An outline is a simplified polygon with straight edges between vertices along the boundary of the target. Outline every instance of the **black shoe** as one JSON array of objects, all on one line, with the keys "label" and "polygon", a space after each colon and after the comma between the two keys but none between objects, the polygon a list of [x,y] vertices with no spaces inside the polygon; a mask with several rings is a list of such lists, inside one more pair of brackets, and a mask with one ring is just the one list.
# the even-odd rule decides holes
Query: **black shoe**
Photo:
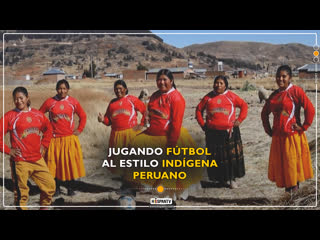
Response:
[{"label": "black shoe", "polygon": [[55,193],[53,195],[54,197],[58,197],[60,194],[61,193],[60,188],[57,188]]},{"label": "black shoe", "polygon": [[68,188],[67,191],[67,195],[70,196],[74,196],[76,194],[73,190],[72,188]]},{"label": "black shoe", "polygon": [[59,196],[61,192],[60,187],[57,187],[55,192],[53,196],[55,197]]}]

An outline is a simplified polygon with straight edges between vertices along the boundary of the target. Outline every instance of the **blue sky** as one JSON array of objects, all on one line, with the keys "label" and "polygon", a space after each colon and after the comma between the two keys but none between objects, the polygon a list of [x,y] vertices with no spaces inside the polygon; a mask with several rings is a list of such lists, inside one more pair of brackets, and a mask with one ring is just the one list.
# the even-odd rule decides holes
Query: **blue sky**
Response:
[{"label": "blue sky", "polygon": [[181,48],[193,44],[199,44],[218,41],[239,41],[262,42],[275,44],[299,43],[310,46],[319,45],[319,40],[320,30],[151,30],[151,32],[157,35],[163,39],[165,43],[172,45],[178,48]]}]

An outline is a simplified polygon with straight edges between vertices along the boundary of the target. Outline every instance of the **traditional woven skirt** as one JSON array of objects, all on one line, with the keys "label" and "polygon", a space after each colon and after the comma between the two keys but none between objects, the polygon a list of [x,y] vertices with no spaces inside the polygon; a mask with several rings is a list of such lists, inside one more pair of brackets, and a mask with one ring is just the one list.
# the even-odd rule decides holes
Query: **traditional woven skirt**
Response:
[{"label": "traditional woven skirt", "polygon": [[85,176],[85,170],[83,160],[83,156],[81,147],[78,136],[74,135],[69,136],[52,138],[47,152],[45,157],[50,173],[56,178],[62,181],[68,181],[83,177]]},{"label": "traditional woven skirt", "polygon": [[206,131],[206,146],[208,150],[212,155],[210,158],[214,159],[216,162],[218,167],[211,167],[207,168],[208,178],[213,181],[223,182],[235,180],[235,178],[242,178],[245,174],[245,168],[242,142],[239,127],[234,127],[232,133],[231,138],[229,138],[229,133],[225,130],[212,130],[210,129]]},{"label": "traditional woven skirt", "polygon": [[[135,138],[137,134],[141,132],[140,130],[136,131],[131,128],[130,129],[120,130],[119,131],[111,130],[111,132],[109,140],[109,148],[121,148],[128,147],[131,141]],[[112,159],[114,163],[117,167],[108,167],[109,171],[114,174],[124,176],[122,175],[127,175],[126,170],[125,168],[121,168],[119,167],[119,163],[120,159],[125,159],[129,156],[127,156],[116,155],[111,157],[106,158],[110,161]]]},{"label": "traditional woven skirt", "polygon": [[270,151],[269,160],[268,175],[268,179],[276,183],[277,187],[284,187],[289,188],[297,185],[297,182],[302,182],[308,179],[313,178],[313,172],[311,162],[311,158],[307,138],[304,132],[301,134],[297,133],[293,135],[289,136],[273,136]]},{"label": "traditional woven skirt", "polygon": [[[139,179],[133,180],[132,174],[126,176],[128,181],[132,181],[149,186],[155,188],[160,185],[164,188],[163,194],[171,195],[176,194],[178,197],[182,192],[193,184],[199,183],[202,178],[203,172],[203,168],[181,167],[162,167],[162,160],[166,159],[171,160],[175,159],[183,160],[183,158],[188,159],[195,159],[195,156],[176,155],[174,156],[170,155],[170,159],[166,154],[166,150],[167,136],[154,136],[143,133],[137,135],[135,139],[132,142],[131,146],[135,148],[162,148],[164,153],[160,156],[156,155],[152,156],[143,156],[148,161],[154,159],[158,160],[159,164],[157,168],[137,168],[133,170],[138,171],[150,171],[155,172],[158,174],[167,173],[168,175],[172,172],[186,172],[186,179]],[[186,129],[182,127],[181,130],[180,135],[177,142],[177,146],[180,148],[184,147],[187,148],[196,148],[196,144],[192,137]]]}]

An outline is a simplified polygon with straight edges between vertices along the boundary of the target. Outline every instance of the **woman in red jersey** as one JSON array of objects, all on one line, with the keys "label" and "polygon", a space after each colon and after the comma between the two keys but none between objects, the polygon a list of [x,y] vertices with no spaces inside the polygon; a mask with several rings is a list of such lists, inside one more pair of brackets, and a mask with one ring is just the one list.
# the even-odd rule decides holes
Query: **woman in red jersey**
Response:
[{"label": "woman in red jersey", "polygon": [[[218,167],[211,167],[207,169],[209,179],[213,181],[218,181],[220,185],[232,188],[236,188],[235,179],[245,176],[245,170],[241,138],[239,126],[246,117],[248,109],[246,102],[234,93],[228,90],[228,82],[226,76],[217,76],[214,81],[213,90],[203,97],[196,109],[196,118],[200,126],[206,134],[206,146],[213,157],[216,160]],[[236,108],[240,108],[240,113],[238,117],[236,117]],[[206,110],[206,121],[203,120],[203,111]],[[230,185],[226,185],[229,180]]]},{"label": "woman in red jersey", "polygon": [[[106,125],[107,126],[111,126],[111,134],[109,140],[109,148],[118,148],[127,147],[129,143],[132,139],[137,134],[136,130],[141,129],[144,123],[144,114],[146,110],[145,104],[136,97],[128,94],[128,89],[125,81],[121,80],[117,80],[114,84],[114,92],[117,97],[111,100],[107,108],[106,112],[104,117],[100,112],[98,116],[98,121]],[[137,112],[139,112],[143,115],[139,125],[138,126]]]},{"label": "woman in red jersey", "polygon": [[[51,173],[56,179],[56,183],[57,187],[55,196],[59,195],[61,182],[66,182],[67,192],[69,196],[75,195],[74,188],[75,182],[74,180],[85,176],[85,169],[84,167],[82,151],[78,136],[84,129],[86,122],[86,114],[78,101],[74,98],[68,95],[68,92],[70,88],[68,81],[64,79],[57,82],[56,87],[57,95],[46,100],[40,108],[39,110],[44,113],[49,112],[49,117],[53,130],[53,136],[46,156],[46,160]],[[79,115],[79,125],[75,130],[74,114]]]},{"label": "woman in red jersey", "polygon": [[[27,209],[27,204],[29,196],[29,188],[27,184],[29,177],[39,186],[41,192],[40,197],[40,205],[43,206],[39,209],[44,209],[51,204],[53,195],[55,191],[55,182],[44,160],[42,155],[48,147],[52,136],[52,128],[49,121],[44,114],[37,110],[30,107],[30,101],[27,90],[23,87],[16,87],[13,92],[13,98],[16,108],[8,112],[1,118],[0,131],[0,151],[10,155],[10,161],[12,178],[14,185],[14,191],[15,205],[17,205],[19,209]],[[11,148],[4,143],[3,137],[8,131],[10,134]]]},{"label": "woman in red jersey", "polygon": [[[154,149],[159,148],[163,148],[163,159],[169,158],[166,154],[166,148],[173,148],[177,147],[182,148],[196,148],[196,144],[186,128],[182,126],[185,109],[186,104],[184,98],[176,88],[174,81],[174,77],[172,73],[169,69],[162,69],[157,73],[156,82],[158,89],[157,91],[153,93],[149,100],[148,106],[149,120],[149,127],[135,138],[131,145],[135,148],[141,148],[150,147]],[[193,185],[199,183],[202,177],[202,168],[187,168],[189,167],[174,168],[170,167],[162,168],[161,167],[156,169],[158,173],[161,172],[181,171],[185,172],[188,177],[184,179],[156,179],[141,180],[140,182],[154,188],[162,186],[164,190],[162,194],[173,197],[174,200],[178,198],[184,199],[188,199],[188,189]],[[176,159],[182,159],[185,157],[187,159],[194,159],[195,156],[181,156],[172,156]],[[159,156],[150,156],[156,159],[160,159]]]},{"label": "woman in red jersey", "polygon": [[[292,73],[291,69],[287,64],[279,67],[276,73],[276,81],[279,88],[270,95],[263,108],[261,114],[262,123],[265,131],[272,139],[269,158],[268,177],[270,180],[276,183],[277,187],[284,187],[286,192],[296,191],[299,187],[299,183],[308,179],[313,178],[313,172],[311,163],[311,159],[308,142],[305,132],[311,125],[315,114],[315,110],[311,102],[301,87],[296,86],[291,83],[292,77]],[[300,117],[301,106],[304,110],[304,121],[302,125]],[[270,125],[269,116],[271,112],[274,116],[272,129]]]},{"label": "woman in red jersey", "polygon": [[[128,89],[126,84],[124,80],[118,80],[114,82],[114,91],[116,98],[112,99],[109,104],[105,113],[104,117],[100,112],[98,116],[98,121],[102,123],[107,126],[111,126],[111,132],[109,140],[109,150],[111,151],[112,148],[119,148],[128,147],[133,138],[138,134],[143,127],[145,117],[144,117],[146,109],[145,104],[136,97],[128,94]],[[129,184],[126,180],[126,176],[131,174],[130,173],[129,169],[121,168],[120,169],[118,161],[122,156],[118,155],[116,156],[112,156],[112,160],[114,160],[117,167],[108,169],[114,174],[121,175],[123,184],[120,189],[130,189]],[[141,112],[142,117],[138,125],[138,118],[137,112]]]}]

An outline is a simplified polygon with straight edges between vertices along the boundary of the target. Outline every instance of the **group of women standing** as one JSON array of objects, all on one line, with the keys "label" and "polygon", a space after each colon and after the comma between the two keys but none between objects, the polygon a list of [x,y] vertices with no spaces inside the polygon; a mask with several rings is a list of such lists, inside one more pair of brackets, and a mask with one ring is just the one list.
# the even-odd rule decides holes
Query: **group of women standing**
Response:
[{"label": "group of women standing", "polygon": [[[27,89],[23,87],[19,87],[15,88],[12,95],[16,108],[8,112],[1,118],[0,135],[0,151],[10,155],[10,162],[14,191],[15,206],[19,209],[28,209],[27,205],[29,194],[28,179],[31,178],[39,187],[41,192],[40,197],[40,209],[45,209],[52,204],[53,195],[58,196],[60,193],[60,186],[61,182],[65,183],[68,190],[67,195],[71,196],[75,194],[73,190],[75,179],[85,176],[85,170],[83,162],[82,152],[78,137],[85,127],[86,121],[86,114],[77,100],[68,95],[69,88],[69,83],[65,80],[59,80],[56,85],[57,95],[45,101],[39,110],[30,107],[31,103]],[[3,136],[10,131],[11,148],[4,143]],[[79,115],[79,125],[75,130],[74,114]],[[49,112],[49,120],[43,113]]]},{"label": "group of women standing", "polygon": [[[68,195],[73,195],[72,187],[74,179],[85,176],[85,172],[79,140],[77,136],[83,131],[86,123],[86,114],[77,100],[68,95],[69,84],[66,80],[62,80],[57,83],[57,95],[45,101],[39,111],[31,108],[27,90],[21,87],[15,89],[13,97],[16,108],[6,113],[2,119],[5,127],[0,126],[1,133],[0,140],[0,150],[10,155],[12,174],[15,185],[15,201],[18,206],[25,207],[28,197],[27,178],[32,177],[38,185],[41,191],[40,202],[42,206],[50,206],[53,193],[59,194],[60,181],[65,182],[68,189]],[[109,148],[135,147],[143,148],[148,147],[158,148],[177,147],[189,147],[196,148],[196,144],[183,124],[183,120],[185,108],[185,100],[175,85],[173,74],[167,69],[163,69],[158,72],[156,79],[158,90],[152,94],[147,105],[134,96],[128,94],[128,88],[124,80],[119,80],[114,83],[114,92],[116,96],[109,104],[104,115],[99,112],[98,121],[107,126],[111,126],[111,132],[109,140]],[[289,66],[280,66],[276,74],[276,79],[279,89],[273,92],[266,102],[261,113],[261,117],[265,131],[272,139],[269,160],[268,178],[276,183],[278,187],[284,187],[286,191],[292,191],[298,189],[300,182],[313,177],[309,147],[304,131],[311,125],[315,112],[312,104],[302,89],[291,84],[292,74]],[[219,167],[206,168],[209,179],[217,182],[224,187],[236,188],[235,179],[245,176],[245,168],[241,136],[239,126],[246,118],[248,111],[248,106],[245,101],[228,89],[228,82],[226,76],[218,76],[214,79],[213,90],[204,96],[196,108],[196,120],[205,134],[206,146]],[[202,179],[202,171],[198,168],[182,170],[189,171],[188,180],[161,180],[133,181],[131,173],[128,169],[109,169],[122,177],[122,195],[130,195],[134,196],[137,189],[148,186],[154,188],[160,185],[165,189],[172,189],[168,193],[171,197],[186,199],[188,188]],[[2,135],[9,131],[11,138],[11,149],[3,143]],[[74,112],[78,115],[80,120],[78,128],[74,131]],[[300,115],[301,106],[304,108],[305,121],[301,124]],[[274,115],[273,127],[269,126],[269,113]],[[137,111],[141,113],[142,117],[139,124]],[[50,123],[45,116],[45,112],[49,112]],[[240,108],[240,113],[236,117],[236,108]],[[203,116],[204,110],[206,114],[205,120]],[[148,126],[143,132],[143,126]]]}]

